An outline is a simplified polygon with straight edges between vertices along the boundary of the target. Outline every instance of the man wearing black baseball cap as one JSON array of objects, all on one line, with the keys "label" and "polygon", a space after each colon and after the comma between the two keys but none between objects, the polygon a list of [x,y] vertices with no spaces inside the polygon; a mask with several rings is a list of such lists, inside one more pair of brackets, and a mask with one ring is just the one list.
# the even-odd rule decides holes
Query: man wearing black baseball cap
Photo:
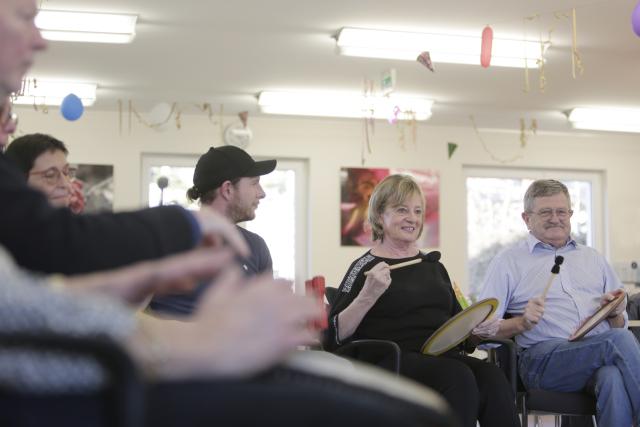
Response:
[{"label": "man wearing black baseball cap", "polygon": [[[235,224],[253,219],[260,200],[266,196],[260,184],[260,176],[271,173],[276,167],[276,160],[255,161],[250,155],[240,148],[228,145],[215,148],[211,147],[197,162],[193,178],[194,186],[187,191],[187,198],[192,201],[199,200],[202,209],[213,209],[226,217]],[[273,272],[270,252],[263,238],[257,234],[240,227],[237,228],[249,245],[251,253],[249,257],[240,260],[247,276]],[[166,314],[189,314],[194,310],[200,296],[204,291],[206,284],[202,284],[194,291],[188,294],[166,295],[154,298],[149,307],[155,312]]]}]

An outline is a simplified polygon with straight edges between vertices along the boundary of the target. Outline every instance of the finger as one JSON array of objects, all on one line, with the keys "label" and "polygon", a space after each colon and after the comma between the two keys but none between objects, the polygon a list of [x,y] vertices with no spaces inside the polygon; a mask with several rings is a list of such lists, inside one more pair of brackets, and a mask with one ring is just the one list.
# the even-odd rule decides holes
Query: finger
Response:
[{"label": "finger", "polygon": [[239,267],[234,265],[223,270],[202,297],[202,301],[199,306],[204,310],[210,305],[214,305],[220,303],[227,305],[232,303],[232,301],[240,291],[242,280],[242,273]]},{"label": "finger", "polygon": [[194,250],[184,255],[175,257],[170,264],[159,264],[164,267],[163,271],[167,276],[180,277],[189,276],[191,277],[200,278],[213,275],[225,266],[229,264],[233,257],[232,250],[221,248],[216,249],[212,248],[204,248]]},{"label": "finger", "polygon": [[194,213],[201,227],[204,236],[208,236],[209,240],[215,240],[215,235],[220,235],[242,256],[250,256],[250,251],[247,243],[235,226],[227,219],[213,210],[211,209],[204,209]]}]

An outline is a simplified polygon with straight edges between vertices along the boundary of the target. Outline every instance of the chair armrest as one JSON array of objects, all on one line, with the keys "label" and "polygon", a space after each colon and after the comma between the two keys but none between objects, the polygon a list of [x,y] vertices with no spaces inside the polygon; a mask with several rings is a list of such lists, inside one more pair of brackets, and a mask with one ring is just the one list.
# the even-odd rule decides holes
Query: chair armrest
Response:
[{"label": "chair armrest", "polygon": [[106,336],[88,337],[77,337],[52,333],[12,333],[0,332],[0,348],[26,349],[38,351],[55,350],[70,354],[90,357],[97,361],[107,372],[110,387],[113,392],[112,402],[117,426],[130,427],[143,425],[144,409],[144,389],[140,373],[133,361],[121,346]]},{"label": "chair armrest", "polygon": [[398,375],[400,371],[401,350],[395,342],[387,340],[367,339],[362,339],[350,342],[338,348],[334,353],[343,356],[359,359],[357,354],[360,349],[378,350],[391,354],[393,363],[393,369]]}]

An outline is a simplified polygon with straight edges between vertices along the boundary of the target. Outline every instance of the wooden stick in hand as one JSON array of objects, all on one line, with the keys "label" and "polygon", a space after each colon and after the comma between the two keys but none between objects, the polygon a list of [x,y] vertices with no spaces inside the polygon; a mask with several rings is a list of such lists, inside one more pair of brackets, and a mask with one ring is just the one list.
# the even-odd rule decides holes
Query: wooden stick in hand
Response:
[{"label": "wooden stick in hand", "polygon": [[[391,265],[388,269],[393,270],[400,268],[415,264],[422,262],[423,258],[417,258],[415,259]],[[365,272],[364,275],[367,276],[370,274],[371,270]]]},{"label": "wooden stick in hand", "polygon": [[542,294],[542,299],[544,300],[545,299],[548,292],[553,281],[559,272],[560,270],[560,266],[563,262],[564,258],[561,256],[556,256],[554,265],[551,270],[551,275],[548,281]]}]

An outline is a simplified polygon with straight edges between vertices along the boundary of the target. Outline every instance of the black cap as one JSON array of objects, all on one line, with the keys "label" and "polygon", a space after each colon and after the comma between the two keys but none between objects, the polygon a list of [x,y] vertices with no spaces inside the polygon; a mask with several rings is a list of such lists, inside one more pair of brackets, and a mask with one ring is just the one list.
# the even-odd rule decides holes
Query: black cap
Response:
[{"label": "black cap", "polygon": [[265,175],[271,172],[275,169],[277,160],[254,161],[252,157],[243,150],[235,146],[228,145],[216,148],[212,147],[204,154],[200,158],[197,163],[194,174],[193,179],[194,186],[200,195],[216,188],[226,181],[244,177],[253,177]]}]

